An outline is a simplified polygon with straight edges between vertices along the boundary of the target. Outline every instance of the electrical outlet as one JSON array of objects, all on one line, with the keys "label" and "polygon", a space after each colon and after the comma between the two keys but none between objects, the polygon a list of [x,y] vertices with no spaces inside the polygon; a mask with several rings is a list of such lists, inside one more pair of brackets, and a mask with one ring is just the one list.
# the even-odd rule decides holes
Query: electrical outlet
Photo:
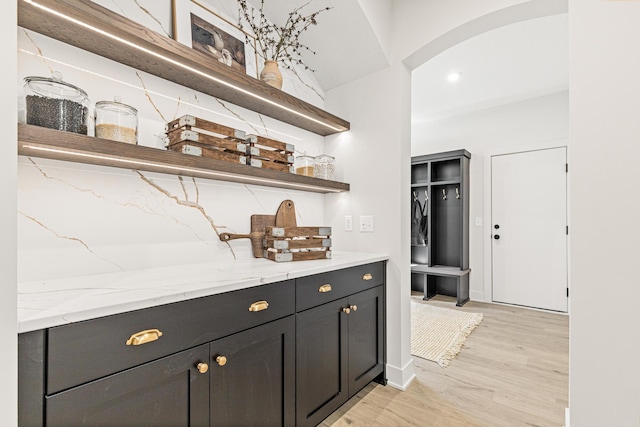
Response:
[{"label": "electrical outlet", "polygon": [[353,229],[353,219],[352,215],[345,215],[344,220],[344,230],[347,231],[352,231]]},{"label": "electrical outlet", "polygon": [[370,215],[365,215],[367,216],[360,216],[360,231],[363,232],[373,232],[374,230],[374,216]]}]

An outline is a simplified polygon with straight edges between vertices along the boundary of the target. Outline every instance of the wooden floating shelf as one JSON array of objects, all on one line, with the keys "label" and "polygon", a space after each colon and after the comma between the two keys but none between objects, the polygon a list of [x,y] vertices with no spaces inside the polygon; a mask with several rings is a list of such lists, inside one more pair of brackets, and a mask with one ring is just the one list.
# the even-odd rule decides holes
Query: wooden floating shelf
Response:
[{"label": "wooden floating shelf", "polygon": [[322,193],[340,192],[349,191],[349,184],[273,170],[265,169],[200,157],[159,149],[123,143],[94,137],[25,124],[18,124],[18,155],[114,167],[132,170],[138,170],[248,184]]},{"label": "wooden floating shelf", "polygon": [[350,123],[344,120],[247,75],[236,72],[207,55],[160,34],[88,0],[18,0],[18,25],[96,54],[165,79],[320,135],[325,136],[350,129]]}]

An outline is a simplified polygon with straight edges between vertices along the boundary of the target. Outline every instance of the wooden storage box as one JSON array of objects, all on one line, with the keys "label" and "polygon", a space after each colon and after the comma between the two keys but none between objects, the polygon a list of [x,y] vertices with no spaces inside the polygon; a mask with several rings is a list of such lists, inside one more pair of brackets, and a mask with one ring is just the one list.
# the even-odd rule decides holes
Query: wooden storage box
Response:
[{"label": "wooden storage box", "polygon": [[294,153],[295,149],[293,145],[257,135],[246,135],[245,142],[249,145],[248,152],[250,159],[249,164],[254,167],[261,167],[261,168],[278,170],[291,173],[295,173],[294,164]]},{"label": "wooden storage box", "polygon": [[212,158],[219,160],[245,165],[249,163],[248,150],[249,145],[245,142],[246,132],[188,115],[187,115],[166,124],[165,129],[167,140],[166,146],[168,150],[196,156]]},{"label": "wooden storage box", "polygon": [[325,259],[331,258],[331,227],[266,227],[263,243],[264,251],[264,257],[277,262],[298,261],[306,260]]},{"label": "wooden storage box", "polygon": [[185,115],[166,124],[165,127],[165,132],[168,134],[177,130],[198,130],[199,132],[221,137],[222,138],[229,138],[244,142],[247,134],[243,131],[239,130],[213,122],[189,115]]}]

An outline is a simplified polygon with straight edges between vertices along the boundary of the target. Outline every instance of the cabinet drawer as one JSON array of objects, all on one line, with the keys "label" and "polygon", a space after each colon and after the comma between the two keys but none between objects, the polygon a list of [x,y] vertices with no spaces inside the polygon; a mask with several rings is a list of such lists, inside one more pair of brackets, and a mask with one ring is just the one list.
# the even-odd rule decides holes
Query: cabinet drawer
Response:
[{"label": "cabinet drawer", "polygon": [[[47,394],[51,394],[113,373],[265,323],[295,313],[294,280],[260,286],[106,317],[104,317],[48,329],[48,345]],[[134,334],[156,328],[162,335],[154,340],[158,333],[148,332],[149,341],[138,345],[126,344]],[[250,311],[251,305],[261,301],[269,303],[267,309],[262,303],[253,307],[258,311]]]},{"label": "cabinet drawer", "polygon": [[366,289],[384,284],[384,263],[380,262],[328,272],[306,277],[300,278],[296,280],[296,311],[300,311],[341,298]]}]

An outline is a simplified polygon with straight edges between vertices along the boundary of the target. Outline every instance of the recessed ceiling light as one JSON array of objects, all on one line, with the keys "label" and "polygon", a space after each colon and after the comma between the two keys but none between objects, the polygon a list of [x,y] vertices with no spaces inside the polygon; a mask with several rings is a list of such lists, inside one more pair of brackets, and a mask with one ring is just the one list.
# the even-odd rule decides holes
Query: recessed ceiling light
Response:
[{"label": "recessed ceiling light", "polygon": [[452,83],[454,83],[458,81],[461,77],[462,73],[459,71],[451,71],[447,76],[447,80]]}]

